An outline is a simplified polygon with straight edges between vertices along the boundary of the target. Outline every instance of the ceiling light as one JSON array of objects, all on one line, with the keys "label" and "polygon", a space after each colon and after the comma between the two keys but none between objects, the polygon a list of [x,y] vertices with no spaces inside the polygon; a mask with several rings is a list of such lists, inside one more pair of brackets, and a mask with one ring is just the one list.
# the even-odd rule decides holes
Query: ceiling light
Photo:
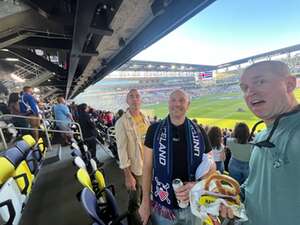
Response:
[{"label": "ceiling light", "polygon": [[19,61],[19,59],[17,58],[5,58],[6,61]]},{"label": "ceiling light", "polygon": [[17,82],[24,83],[25,81],[25,79],[21,78],[13,73],[11,73],[10,76]]},{"label": "ceiling light", "polygon": [[33,90],[35,92],[40,92],[40,89],[35,87]]}]

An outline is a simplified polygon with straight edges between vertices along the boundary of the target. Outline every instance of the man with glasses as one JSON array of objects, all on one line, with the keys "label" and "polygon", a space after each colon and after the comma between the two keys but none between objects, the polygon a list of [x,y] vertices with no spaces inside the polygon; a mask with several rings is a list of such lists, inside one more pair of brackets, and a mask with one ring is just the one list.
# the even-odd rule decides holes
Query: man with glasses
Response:
[{"label": "man with glasses", "polygon": [[[299,180],[300,168],[300,108],[295,97],[293,92],[296,87],[296,78],[290,74],[288,67],[285,63],[278,61],[262,61],[249,66],[244,72],[241,77],[240,86],[244,94],[244,98],[250,110],[266,124],[267,128],[261,132],[257,134],[253,141],[253,149],[250,161],[250,173],[248,178],[241,189],[244,189],[246,212],[250,220],[244,224],[251,225],[261,225],[265,224],[280,225],[287,225],[298,224],[300,221],[300,184]],[[223,206],[220,214],[224,217],[232,217],[232,212]]]}]

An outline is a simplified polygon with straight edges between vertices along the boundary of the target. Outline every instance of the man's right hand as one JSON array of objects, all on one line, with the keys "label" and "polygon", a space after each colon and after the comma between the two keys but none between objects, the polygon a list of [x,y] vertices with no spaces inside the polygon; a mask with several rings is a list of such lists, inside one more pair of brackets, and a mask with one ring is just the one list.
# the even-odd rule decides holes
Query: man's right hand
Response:
[{"label": "man's right hand", "polygon": [[220,216],[224,218],[231,219],[235,218],[234,217],[234,215],[232,209],[222,204],[221,203],[220,210]]},{"label": "man's right hand", "polygon": [[142,202],[138,211],[141,218],[142,224],[145,225],[147,224],[150,217],[151,211],[150,203],[147,200],[147,204],[146,201],[142,201]]},{"label": "man's right hand", "polygon": [[125,176],[125,183],[127,190],[134,191],[136,191],[136,180],[132,174]]}]

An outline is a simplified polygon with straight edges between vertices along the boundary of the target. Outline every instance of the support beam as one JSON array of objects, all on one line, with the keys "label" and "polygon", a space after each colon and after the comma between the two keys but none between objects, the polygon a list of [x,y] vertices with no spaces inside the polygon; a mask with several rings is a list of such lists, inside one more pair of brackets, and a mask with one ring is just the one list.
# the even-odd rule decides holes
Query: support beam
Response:
[{"label": "support beam", "polygon": [[56,4],[53,4],[53,0],[52,1],[38,0],[23,0],[23,1],[38,12],[39,14],[48,19],[51,15],[51,13],[53,13],[55,5],[59,3],[56,0]]},{"label": "support beam", "polygon": [[[86,66],[84,61],[87,61],[87,57],[95,56],[98,54],[95,52],[99,43],[104,35],[112,35],[113,30],[109,28],[111,22],[119,8],[123,0],[87,0],[85,1],[77,1],[76,12],[74,26],[73,39],[72,48],[70,56],[69,70],[68,77],[66,93],[66,99],[68,98],[71,87],[71,84],[73,79],[79,63],[82,72]],[[80,56],[88,56],[86,57],[80,59]],[[94,54],[90,54],[91,51]]]},{"label": "support beam", "polygon": [[29,86],[34,87],[38,86],[42,83],[46,81],[54,75],[50,72],[44,72],[46,73],[40,74],[38,78],[32,79],[28,81],[26,81],[26,85]]},{"label": "support beam", "polygon": [[30,37],[33,33],[27,32],[25,33],[20,35],[16,34],[15,35],[11,35],[7,37],[0,39],[0,49],[1,49],[5,48],[14,44]]},{"label": "support beam", "polygon": [[66,50],[71,50],[72,42],[71,40],[65,39],[56,39],[37,37],[30,37],[25,40],[24,40],[12,45],[11,47],[16,48],[21,48],[26,49],[30,48],[35,49],[47,49]]},{"label": "support beam", "polygon": [[[107,66],[102,68],[94,77],[93,81],[88,83],[86,86],[93,84],[102,79],[113,70],[117,69],[137,54],[148,47],[152,44],[157,41],[164,36],[204,9],[216,0],[195,0],[191,1],[181,0],[177,0],[172,2],[164,8],[160,10],[157,9],[159,12],[155,18],[134,38],[110,61],[109,61]],[[156,1],[153,4],[153,9],[154,7]]]},{"label": "support beam", "polygon": [[56,92],[60,90],[56,88],[53,88],[41,97],[45,98],[44,99],[52,95]]},{"label": "support beam", "polygon": [[91,23],[93,17],[93,13],[97,4],[97,1],[91,0],[90,0],[83,1],[77,1],[75,18],[74,25],[73,37],[72,48],[69,63],[69,67],[67,83],[66,94],[66,100],[68,97],[69,93],[76,69],[77,69],[80,58],[80,54],[82,53],[87,36],[89,27]]},{"label": "support beam", "polygon": [[55,64],[54,64],[40,56],[37,55],[27,50],[11,48],[9,48],[9,52],[10,51],[20,58],[24,58],[44,68],[49,71],[54,73],[61,77],[66,77],[67,75],[67,71],[60,67]]}]

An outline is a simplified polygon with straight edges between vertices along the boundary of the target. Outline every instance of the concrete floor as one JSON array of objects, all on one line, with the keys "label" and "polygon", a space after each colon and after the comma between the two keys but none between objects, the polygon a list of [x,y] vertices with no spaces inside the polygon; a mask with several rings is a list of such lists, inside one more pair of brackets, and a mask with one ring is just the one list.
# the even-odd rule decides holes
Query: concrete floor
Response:
[{"label": "concrete floor", "polygon": [[[28,201],[24,209],[20,224],[21,225],[86,225],[91,224],[91,221],[82,208],[81,203],[77,200],[76,195],[83,187],[76,181],[75,175],[77,168],[72,163],[71,150],[67,147],[62,148],[61,160],[47,165],[44,165],[40,171],[34,185]],[[112,184],[115,186],[116,192],[116,197],[121,213],[126,211],[128,199],[124,183],[123,175],[115,160],[113,159],[98,146],[97,157],[106,164],[103,165],[107,185]],[[48,155],[54,154],[50,151]]]}]

